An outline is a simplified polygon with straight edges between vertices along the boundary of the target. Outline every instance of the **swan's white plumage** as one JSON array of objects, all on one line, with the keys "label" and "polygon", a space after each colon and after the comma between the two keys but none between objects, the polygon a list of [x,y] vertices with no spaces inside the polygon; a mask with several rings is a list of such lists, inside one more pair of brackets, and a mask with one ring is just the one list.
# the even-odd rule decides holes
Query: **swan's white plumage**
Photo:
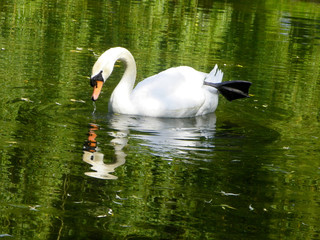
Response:
[{"label": "swan's white plumage", "polygon": [[108,50],[102,54],[93,67],[92,78],[101,71],[104,81],[111,75],[115,61],[120,60],[126,62],[126,70],[121,80],[113,92],[109,104],[109,110],[116,113],[125,114],[130,114],[157,117],[166,117],[177,118],[197,116],[216,111],[218,103],[218,92],[216,88],[204,85],[204,81],[209,82],[218,83],[222,81],[223,73],[218,69],[217,65],[209,74],[198,71],[190,67],[182,66],[168,69],[153,76],[149,77],[142,81],[133,89],[134,82],[136,77],[136,67],[134,59],[129,51],[123,48],[117,47]]}]

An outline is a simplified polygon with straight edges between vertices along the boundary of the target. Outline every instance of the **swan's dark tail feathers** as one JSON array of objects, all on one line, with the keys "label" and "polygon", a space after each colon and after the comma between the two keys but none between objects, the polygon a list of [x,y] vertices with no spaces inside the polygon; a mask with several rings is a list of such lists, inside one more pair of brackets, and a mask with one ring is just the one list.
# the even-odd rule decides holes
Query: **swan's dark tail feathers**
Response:
[{"label": "swan's dark tail feathers", "polygon": [[252,83],[247,81],[236,80],[234,81],[227,81],[219,83],[204,82],[205,85],[211,86],[217,88],[220,93],[228,100],[231,101],[237,99],[244,98],[248,98],[249,96],[249,89]]}]

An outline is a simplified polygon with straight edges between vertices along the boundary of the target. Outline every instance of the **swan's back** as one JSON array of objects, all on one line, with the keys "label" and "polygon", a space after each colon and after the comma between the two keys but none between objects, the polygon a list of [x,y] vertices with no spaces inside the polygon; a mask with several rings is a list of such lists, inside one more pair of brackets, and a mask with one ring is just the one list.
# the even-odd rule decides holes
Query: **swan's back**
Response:
[{"label": "swan's back", "polygon": [[182,67],[171,68],[145,79],[135,87],[131,95],[131,100],[137,108],[136,111],[140,114],[148,113],[150,115],[157,117],[165,116],[167,117],[192,116],[196,115],[200,107],[204,104],[206,97],[206,91],[203,90],[207,86],[203,86],[204,80],[209,74],[197,71],[191,67],[181,66]]}]

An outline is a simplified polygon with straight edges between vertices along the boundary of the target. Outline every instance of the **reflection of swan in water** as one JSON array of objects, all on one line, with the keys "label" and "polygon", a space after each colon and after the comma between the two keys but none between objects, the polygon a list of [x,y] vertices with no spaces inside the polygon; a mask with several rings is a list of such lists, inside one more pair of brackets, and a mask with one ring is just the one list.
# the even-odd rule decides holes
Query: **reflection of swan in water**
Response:
[{"label": "reflection of swan in water", "polygon": [[179,119],[157,118],[127,115],[109,115],[108,122],[110,128],[115,130],[109,133],[114,138],[111,142],[114,147],[116,159],[115,163],[106,164],[102,161],[104,156],[97,147],[95,139],[96,135],[97,125],[91,125],[91,129],[89,133],[89,138],[83,156],[83,160],[91,165],[91,169],[97,172],[92,172],[86,173],[86,175],[103,179],[116,179],[117,177],[110,174],[115,171],[115,168],[124,164],[126,155],[123,150],[127,143],[129,131],[131,131],[130,138],[141,140],[141,145],[146,146],[152,150],[152,154],[167,158],[171,158],[176,154],[184,154],[194,150],[208,151],[215,147],[210,141],[205,141],[214,137],[215,129],[216,117],[214,113],[193,118]]},{"label": "reflection of swan in water", "polygon": [[113,173],[117,167],[123,165],[125,161],[126,154],[122,151],[123,147],[127,145],[127,134],[123,132],[119,132],[113,136],[115,137],[111,142],[114,147],[116,157],[116,161],[114,163],[104,164],[104,154],[100,152],[95,138],[97,137],[96,131],[100,128],[95,124],[91,124],[91,128],[90,128],[88,140],[84,148],[83,161],[87,162],[88,164],[92,165],[91,169],[95,172],[86,172],[85,175],[101,179],[117,179],[117,177],[109,173]]},{"label": "reflection of swan in water", "polygon": [[154,155],[168,158],[172,158],[173,155],[187,153],[188,150],[199,150],[203,151],[210,150],[215,146],[209,141],[200,141],[213,138],[215,133],[216,115],[213,113],[192,118],[179,119],[167,118],[157,118],[137,116],[119,115],[113,115],[109,122],[113,128],[121,130],[131,130],[130,137],[139,140],[144,140],[140,144],[148,147],[152,150]]}]

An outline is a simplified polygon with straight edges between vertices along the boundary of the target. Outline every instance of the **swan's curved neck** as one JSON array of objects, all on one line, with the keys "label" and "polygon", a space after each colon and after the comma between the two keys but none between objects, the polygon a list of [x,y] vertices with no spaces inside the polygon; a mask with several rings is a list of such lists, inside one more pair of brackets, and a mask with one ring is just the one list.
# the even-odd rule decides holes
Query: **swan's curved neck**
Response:
[{"label": "swan's curved neck", "polygon": [[117,60],[119,60],[125,63],[126,67],[125,71],[119,83],[116,88],[126,89],[127,90],[131,93],[132,90],[135,82],[136,76],[136,65],[135,61],[133,57],[129,51],[124,51],[119,57]]},{"label": "swan's curved neck", "polygon": [[133,108],[130,97],[135,82],[136,76],[136,64],[134,59],[131,53],[125,49],[121,49],[121,50],[118,55],[115,56],[114,64],[117,60],[119,60],[125,63],[126,67],[125,71],[120,81],[114,90],[111,96],[109,106],[110,110],[115,111],[120,113],[123,112],[133,111]]}]

